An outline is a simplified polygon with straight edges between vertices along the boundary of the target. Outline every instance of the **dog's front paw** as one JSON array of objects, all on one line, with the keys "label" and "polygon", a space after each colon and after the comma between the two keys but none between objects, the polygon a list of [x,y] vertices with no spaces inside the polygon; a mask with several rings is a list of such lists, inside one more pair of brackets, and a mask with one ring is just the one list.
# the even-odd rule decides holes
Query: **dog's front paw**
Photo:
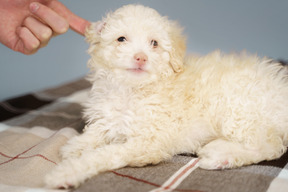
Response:
[{"label": "dog's front paw", "polygon": [[70,189],[78,187],[78,183],[76,183],[66,178],[65,176],[60,178],[56,178],[59,176],[57,176],[53,173],[51,173],[45,177],[45,186],[46,188],[57,189]]},{"label": "dog's front paw", "polygon": [[76,188],[85,180],[85,176],[83,176],[83,172],[86,172],[84,171],[80,172],[74,168],[78,165],[72,163],[67,160],[65,160],[54,168],[51,172],[46,175],[44,180],[46,188],[59,189],[65,189]]}]

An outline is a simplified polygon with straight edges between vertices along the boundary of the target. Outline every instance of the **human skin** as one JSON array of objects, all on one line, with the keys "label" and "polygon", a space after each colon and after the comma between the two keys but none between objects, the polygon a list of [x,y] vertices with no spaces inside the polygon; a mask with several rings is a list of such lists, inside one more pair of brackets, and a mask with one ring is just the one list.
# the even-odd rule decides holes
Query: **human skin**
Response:
[{"label": "human skin", "polygon": [[69,28],[84,36],[85,29],[90,23],[86,20],[74,14],[65,6],[57,0],[0,0],[0,42],[7,46],[10,49],[29,55],[35,53],[41,48],[47,45],[50,39],[55,36],[66,32]]}]

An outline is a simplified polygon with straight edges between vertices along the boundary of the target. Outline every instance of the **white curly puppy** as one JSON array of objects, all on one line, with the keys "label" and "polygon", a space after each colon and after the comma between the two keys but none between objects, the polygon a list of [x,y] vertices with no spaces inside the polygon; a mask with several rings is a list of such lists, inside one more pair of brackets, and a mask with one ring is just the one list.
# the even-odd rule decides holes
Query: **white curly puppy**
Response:
[{"label": "white curly puppy", "polygon": [[266,58],[261,59],[255,56],[239,55],[223,55],[218,51],[203,57],[187,57],[184,62],[185,48],[185,40],[178,25],[159,15],[155,10],[139,5],[127,5],[108,15],[102,22],[94,23],[87,32],[87,39],[90,44],[89,52],[91,56],[89,63],[91,70],[90,80],[93,84],[89,100],[86,105],[85,115],[87,119],[87,125],[82,135],[72,138],[61,151],[63,160],[46,178],[46,184],[50,187],[63,188],[76,187],[87,179],[101,172],[128,166],[144,166],[148,164],[156,164],[173,156],[180,153],[196,153],[199,157],[199,167],[206,169],[214,169],[233,168],[258,162],[278,158],[286,151],[288,142],[288,70],[283,66]]}]

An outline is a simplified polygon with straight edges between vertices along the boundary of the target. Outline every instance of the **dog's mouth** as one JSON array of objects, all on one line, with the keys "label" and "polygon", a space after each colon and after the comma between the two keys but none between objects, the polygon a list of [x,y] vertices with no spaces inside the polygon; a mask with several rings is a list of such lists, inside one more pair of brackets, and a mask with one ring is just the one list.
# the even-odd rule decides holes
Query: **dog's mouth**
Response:
[{"label": "dog's mouth", "polygon": [[141,68],[130,68],[132,69],[127,69],[127,71],[131,71],[130,72],[138,74],[148,72]]}]

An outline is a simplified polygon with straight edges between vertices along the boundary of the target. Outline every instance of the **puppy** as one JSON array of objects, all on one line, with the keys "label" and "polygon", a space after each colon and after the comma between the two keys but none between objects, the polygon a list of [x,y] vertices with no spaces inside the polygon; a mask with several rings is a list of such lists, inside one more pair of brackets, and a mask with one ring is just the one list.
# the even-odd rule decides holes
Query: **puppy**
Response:
[{"label": "puppy", "polygon": [[233,168],[278,158],[286,151],[288,142],[288,70],[283,66],[266,58],[260,58],[243,53],[239,55],[224,55],[218,51],[202,57],[190,56],[184,58],[185,52],[185,39],[181,33],[181,29],[177,24],[158,14],[155,10],[139,5],[127,5],[108,15],[103,21],[92,24],[87,31],[87,40],[90,44],[89,53],[91,57],[89,64],[91,71],[89,79],[93,84],[89,99],[86,105],[85,116],[87,120],[87,125],[82,135],[73,138],[60,150],[63,160],[46,178],[46,184],[53,188],[63,188],[76,187],[87,179],[101,172],[128,166],[140,167],[149,164],[156,164],[180,153],[193,153],[198,155],[200,168],[207,169],[216,169]]}]

